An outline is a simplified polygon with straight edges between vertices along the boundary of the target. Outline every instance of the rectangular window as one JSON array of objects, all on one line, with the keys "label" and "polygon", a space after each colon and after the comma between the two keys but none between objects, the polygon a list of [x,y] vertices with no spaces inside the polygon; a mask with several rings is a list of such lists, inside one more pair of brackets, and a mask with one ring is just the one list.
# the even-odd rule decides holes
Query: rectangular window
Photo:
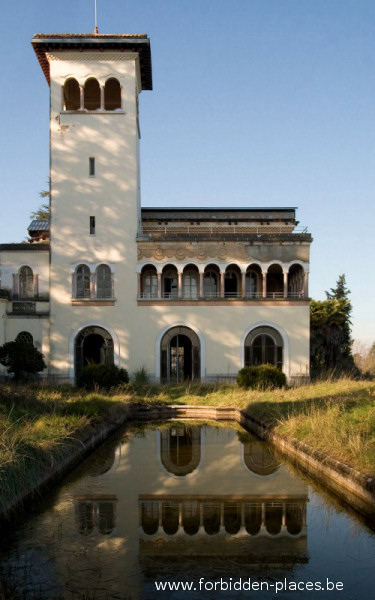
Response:
[{"label": "rectangular window", "polygon": [[89,176],[91,177],[95,176],[95,159],[94,157],[90,157],[89,160]]},{"label": "rectangular window", "polygon": [[89,220],[90,226],[90,235],[95,235],[95,216],[90,216]]}]

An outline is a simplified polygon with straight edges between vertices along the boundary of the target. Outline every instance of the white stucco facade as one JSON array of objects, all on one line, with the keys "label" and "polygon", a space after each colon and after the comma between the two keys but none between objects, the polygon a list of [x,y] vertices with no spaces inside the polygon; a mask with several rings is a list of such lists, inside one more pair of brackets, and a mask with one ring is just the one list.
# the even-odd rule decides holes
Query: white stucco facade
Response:
[{"label": "white stucco facade", "polygon": [[32,244],[0,244],[0,308],[3,326],[0,332],[0,344],[15,339],[21,332],[30,332],[34,342],[44,353],[48,366],[43,375],[52,380],[74,382],[77,372],[86,362],[111,361],[133,373],[143,366],[154,380],[194,379],[211,380],[235,377],[242,365],[271,362],[283,369],[290,382],[309,376],[309,312],[308,283],[310,234],[296,233],[295,208],[201,209],[141,209],[140,197],[139,132],[138,98],[141,91],[152,89],[150,48],[147,36],[60,35],[35,35],[33,46],[48,82],[50,93],[50,144],[51,216],[48,236],[35,237],[39,224],[30,229]]}]

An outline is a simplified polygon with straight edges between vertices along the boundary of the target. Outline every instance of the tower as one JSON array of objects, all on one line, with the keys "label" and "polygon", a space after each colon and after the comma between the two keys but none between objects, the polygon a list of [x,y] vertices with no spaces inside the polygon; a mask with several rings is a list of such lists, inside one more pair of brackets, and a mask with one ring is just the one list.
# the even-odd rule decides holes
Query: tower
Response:
[{"label": "tower", "polygon": [[140,201],[139,147],[140,136],[138,102],[140,91],[152,89],[150,42],[146,35],[58,34],[35,34],[32,44],[50,88],[50,180],[51,184],[50,317],[50,357],[49,376],[71,380],[85,361],[113,361],[121,367],[121,359],[127,360],[129,335],[123,320],[130,317],[137,295],[136,268],[137,260],[136,237],[141,224]]}]

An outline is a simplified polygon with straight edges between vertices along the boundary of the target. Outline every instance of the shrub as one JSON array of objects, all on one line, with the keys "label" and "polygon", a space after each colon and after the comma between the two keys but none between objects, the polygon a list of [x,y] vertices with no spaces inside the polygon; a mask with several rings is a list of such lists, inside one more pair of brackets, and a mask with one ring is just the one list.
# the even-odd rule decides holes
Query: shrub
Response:
[{"label": "shrub", "polygon": [[46,368],[43,355],[32,343],[25,341],[18,340],[5,343],[1,348],[0,346],[0,363],[6,367],[8,373],[13,373],[15,382],[26,379],[31,375],[39,372]]},{"label": "shrub", "polygon": [[127,371],[123,368],[119,368],[113,364],[88,364],[81,370],[77,378],[77,386],[86,388],[87,389],[96,389],[101,388],[110,389],[110,388],[124,383],[128,383],[129,379]]},{"label": "shrub", "polygon": [[261,390],[279,388],[286,386],[286,376],[281,370],[274,366],[265,363],[264,365],[245,367],[240,370],[237,377],[237,383],[240,387]]}]

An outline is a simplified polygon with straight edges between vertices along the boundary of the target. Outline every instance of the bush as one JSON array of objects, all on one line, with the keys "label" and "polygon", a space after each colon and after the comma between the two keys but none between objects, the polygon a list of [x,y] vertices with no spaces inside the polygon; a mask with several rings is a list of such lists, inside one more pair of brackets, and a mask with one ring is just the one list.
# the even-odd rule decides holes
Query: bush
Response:
[{"label": "bush", "polygon": [[94,389],[103,388],[108,389],[129,382],[129,379],[127,371],[112,364],[88,364],[81,370],[77,378],[77,386],[86,388],[87,389]]},{"label": "bush", "polygon": [[265,363],[264,365],[245,367],[240,370],[237,377],[237,383],[240,387],[261,390],[279,388],[286,386],[286,376],[281,370],[274,366]]},{"label": "bush", "polygon": [[0,346],[0,363],[7,368],[7,373],[13,373],[15,381],[19,381],[27,379],[31,375],[35,374],[46,368],[43,355],[32,343],[25,341],[18,340],[5,343],[1,348]]}]

